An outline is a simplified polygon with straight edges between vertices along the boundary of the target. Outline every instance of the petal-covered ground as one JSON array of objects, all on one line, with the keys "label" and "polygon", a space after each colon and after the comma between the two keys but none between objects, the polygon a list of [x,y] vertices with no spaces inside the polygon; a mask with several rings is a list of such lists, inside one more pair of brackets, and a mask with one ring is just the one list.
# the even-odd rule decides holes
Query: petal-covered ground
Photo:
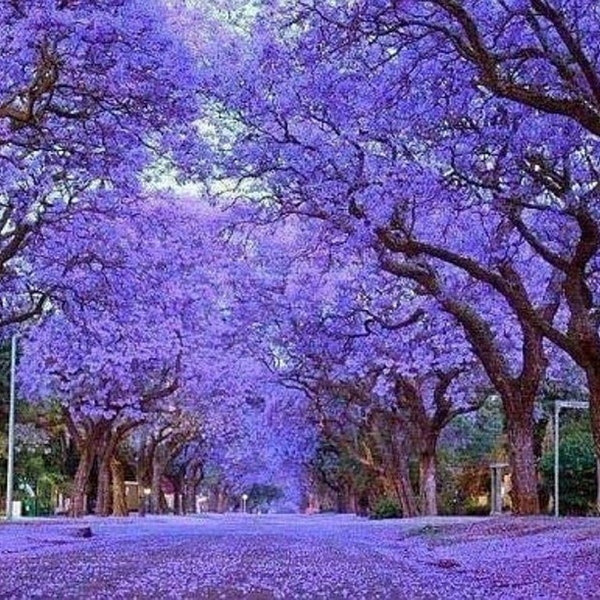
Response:
[{"label": "petal-covered ground", "polygon": [[[0,523],[0,598],[218,598],[235,599],[306,598],[398,599],[453,598],[520,599],[600,598],[600,519],[509,518],[479,519],[442,518],[371,521],[349,516],[204,515],[196,517],[158,517],[73,521],[61,520]],[[76,537],[83,525],[90,525],[94,535],[88,539]]]}]

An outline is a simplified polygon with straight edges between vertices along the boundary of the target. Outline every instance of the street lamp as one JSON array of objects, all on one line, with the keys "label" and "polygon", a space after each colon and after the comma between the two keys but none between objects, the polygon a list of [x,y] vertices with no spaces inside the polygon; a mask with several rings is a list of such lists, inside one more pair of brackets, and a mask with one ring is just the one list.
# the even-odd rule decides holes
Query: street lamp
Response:
[{"label": "street lamp", "polygon": [[242,507],[243,513],[246,513],[246,507],[248,498],[248,494],[245,493],[241,495],[242,501]]},{"label": "street lamp", "polygon": [[17,335],[12,335],[11,346],[10,379],[9,414],[8,437],[8,456],[7,475],[6,508],[6,519],[10,521],[13,517],[13,485],[14,471],[15,419],[15,390],[17,339]]}]

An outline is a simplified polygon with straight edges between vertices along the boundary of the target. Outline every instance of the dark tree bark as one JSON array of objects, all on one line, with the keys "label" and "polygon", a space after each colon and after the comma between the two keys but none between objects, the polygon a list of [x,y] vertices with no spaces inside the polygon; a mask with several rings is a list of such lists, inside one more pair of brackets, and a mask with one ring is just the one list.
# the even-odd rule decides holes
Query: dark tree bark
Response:
[{"label": "dark tree bark", "polygon": [[201,458],[194,458],[186,466],[186,470],[183,494],[183,511],[187,514],[194,514],[196,511],[196,500],[198,489],[203,477],[203,464]]},{"label": "dark tree bark", "polygon": [[[380,231],[380,239],[383,246],[390,254],[381,253],[380,258],[384,269],[397,276],[413,280],[428,294],[437,300],[443,310],[452,315],[464,330],[472,348],[502,400],[509,430],[515,433],[508,437],[518,445],[510,448],[510,462],[513,480],[513,509],[517,514],[526,515],[538,514],[537,476],[533,440],[533,407],[547,368],[547,362],[543,346],[543,334],[528,316],[535,315],[551,321],[556,313],[558,305],[554,279],[548,283],[546,303],[538,308],[532,306],[525,286],[517,273],[511,268],[505,265],[499,273],[487,269],[471,259],[432,245],[396,236],[389,231]],[[522,364],[520,372],[514,375],[509,363],[509,358],[499,349],[491,328],[485,317],[476,307],[447,293],[434,268],[422,262],[418,264],[407,258],[414,254],[437,259],[461,269],[478,281],[492,285],[505,297],[517,316],[522,338]]]},{"label": "dark tree bark", "polygon": [[63,411],[70,435],[74,441],[80,455],[78,466],[74,479],[70,500],[69,515],[73,517],[81,517],[87,512],[86,499],[90,476],[97,454],[97,446],[109,425],[104,421],[94,422],[89,419],[83,419],[77,424],[67,410]]},{"label": "dark tree bark", "polygon": [[87,510],[86,501],[86,497],[89,480],[95,457],[94,441],[89,439],[80,446],[80,457],[77,469],[73,483],[73,487],[70,499],[69,517],[83,517]]},{"label": "dark tree bark", "polygon": [[431,516],[438,514],[437,492],[437,447],[439,438],[444,428],[457,416],[478,410],[482,405],[486,396],[477,390],[473,390],[474,399],[464,406],[455,406],[448,392],[452,382],[469,367],[465,366],[451,369],[445,372],[441,370],[435,374],[435,386],[433,392],[431,414],[426,407],[428,403],[422,392],[418,383],[400,374],[396,374],[396,391],[399,416],[404,422],[403,428],[411,434],[414,446],[418,449],[419,473],[419,501],[421,514]]},{"label": "dark tree bark", "polygon": [[118,457],[113,456],[110,464],[112,480],[112,515],[120,517],[127,516],[129,513],[127,504],[125,484],[125,470],[122,462]]},{"label": "dark tree bark", "polygon": [[[112,503],[115,496],[113,486],[115,483],[113,477],[113,465],[119,446],[128,434],[136,427],[141,424],[140,420],[119,419],[118,417],[110,423],[105,432],[99,445],[97,453],[98,459],[98,472],[97,501],[95,513],[100,516],[108,516],[115,513],[116,510]],[[122,512],[122,506],[118,510]]]},{"label": "dark tree bark", "polygon": [[115,448],[105,447],[112,444],[105,437],[103,446],[98,453],[98,458],[97,495],[94,513],[99,516],[109,516],[111,513],[112,492],[111,487],[111,468],[112,454]]}]

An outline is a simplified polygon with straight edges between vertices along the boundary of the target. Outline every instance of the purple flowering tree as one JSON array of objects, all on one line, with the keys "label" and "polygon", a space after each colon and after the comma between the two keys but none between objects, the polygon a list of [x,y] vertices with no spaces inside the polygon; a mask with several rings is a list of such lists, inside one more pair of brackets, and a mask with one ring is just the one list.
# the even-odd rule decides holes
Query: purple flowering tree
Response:
[{"label": "purple flowering tree", "polygon": [[[366,260],[346,263],[345,246],[338,252],[327,237],[322,241],[315,225],[292,218],[252,229],[253,239],[246,267],[254,265],[252,283],[244,291],[245,277],[236,285],[242,301],[234,308],[245,323],[244,340],[250,352],[263,359],[278,382],[289,389],[300,391],[306,398],[306,410],[323,439],[339,448],[374,475],[389,494],[398,498],[405,515],[436,514],[436,451],[439,437],[445,426],[458,415],[477,409],[491,389],[460,328],[429,300],[416,294],[415,286],[399,286],[397,279]],[[349,483],[338,490],[340,508],[355,510],[360,493]],[[416,499],[410,479],[409,460],[414,452],[420,465],[420,503]]]},{"label": "purple flowering tree", "polygon": [[233,72],[209,71],[207,77],[215,96],[238,123],[236,152],[225,155],[226,167],[245,181],[254,178],[263,184],[250,192],[257,205],[256,220],[292,214],[317,220],[330,241],[344,245],[349,256],[367,252],[382,270],[411,282],[459,325],[503,402],[508,424],[516,511],[526,515],[539,510],[532,438],[534,405],[549,365],[543,342],[545,337],[570,354],[586,372],[592,403],[592,421],[597,423],[595,359],[598,335],[594,300],[598,216],[595,199],[597,114],[594,22],[583,9],[586,3],[514,2],[493,4],[492,8],[441,0],[428,2],[301,4],[292,20],[269,5],[269,19],[257,19],[250,53],[238,48]]},{"label": "purple flowering tree", "polygon": [[[221,334],[218,279],[220,245],[214,237],[215,219],[196,202],[168,197],[145,200],[128,213],[88,218],[85,213],[74,215],[68,227],[53,228],[38,251],[37,264],[46,266],[46,274],[53,271],[62,288],[61,299],[29,333],[23,343],[21,367],[22,388],[30,398],[55,398],[63,404],[66,420],[80,456],[72,501],[72,513],[79,516],[84,509],[83,500],[94,461],[98,463],[98,499],[95,511],[102,515],[111,511],[111,482],[116,480],[114,467],[120,445],[137,427],[150,422],[175,434],[167,436],[152,466],[158,474],[196,432],[176,425],[186,419],[182,415],[202,412],[201,398],[210,399],[212,380],[204,366],[219,349],[213,342]],[[150,477],[156,498],[159,494],[158,476]],[[123,502],[112,502],[113,506],[122,506]]]},{"label": "purple flowering tree", "polygon": [[31,266],[49,229],[69,222],[75,213],[111,214],[140,193],[141,184],[163,173],[187,170],[197,161],[197,136],[192,123],[198,114],[193,63],[186,49],[171,32],[166,12],[158,2],[107,0],[71,2],[43,0],[30,7],[21,2],[5,2],[0,8],[0,26],[5,33],[3,58],[4,76],[0,85],[0,157],[2,161],[0,180],[0,281],[1,290],[0,327],[23,322],[41,313],[60,282],[49,278],[48,274]]}]

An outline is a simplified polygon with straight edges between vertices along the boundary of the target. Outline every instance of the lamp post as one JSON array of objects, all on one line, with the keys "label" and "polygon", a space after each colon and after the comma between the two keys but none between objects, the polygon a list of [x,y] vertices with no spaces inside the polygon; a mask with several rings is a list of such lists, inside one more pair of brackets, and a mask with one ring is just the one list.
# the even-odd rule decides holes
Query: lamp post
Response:
[{"label": "lamp post", "polygon": [[242,510],[244,514],[247,512],[246,508],[247,506],[248,494],[245,493],[241,495],[242,501]]},{"label": "lamp post", "polygon": [[559,456],[560,442],[559,438],[560,432],[560,412],[561,406],[559,402],[555,402],[554,421],[554,500],[553,498],[554,506],[554,516],[557,517],[560,515],[559,500]]},{"label": "lamp post", "polygon": [[13,517],[13,489],[14,467],[14,451],[15,441],[14,437],[15,419],[15,393],[16,389],[15,385],[16,367],[17,339],[17,335],[12,335],[11,346],[10,379],[9,414],[8,435],[8,457],[7,474],[6,507],[6,519],[10,521]]}]

